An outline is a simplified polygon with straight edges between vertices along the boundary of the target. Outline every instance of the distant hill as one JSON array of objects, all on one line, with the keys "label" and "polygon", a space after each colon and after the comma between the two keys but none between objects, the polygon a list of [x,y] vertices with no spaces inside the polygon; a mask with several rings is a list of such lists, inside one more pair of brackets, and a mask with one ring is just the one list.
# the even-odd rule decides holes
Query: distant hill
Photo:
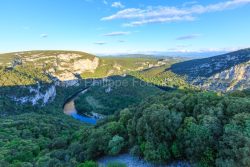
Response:
[{"label": "distant hill", "polygon": [[250,48],[233,52],[217,56],[201,59],[197,59],[173,64],[170,68],[166,69],[166,71],[170,70],[176,74],[183,76],[185,76],[187,81],[192,84],[197,85],[205,89],[227,91],[239,89],[245,89],[250,87]]}]

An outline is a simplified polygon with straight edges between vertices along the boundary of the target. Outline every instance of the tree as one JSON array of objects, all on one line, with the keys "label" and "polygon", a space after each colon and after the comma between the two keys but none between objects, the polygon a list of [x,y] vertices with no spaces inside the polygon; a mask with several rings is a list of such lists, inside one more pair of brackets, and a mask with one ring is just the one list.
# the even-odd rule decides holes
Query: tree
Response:
[{"label": "tree", "polygon": [[127,109],[125,109],[121,111],[120,112],[120,117],[119,122],[125,126],[128,124],[129,119],[131,119],[133,115],[132,114],[130,110],[126,108]]},{"label": "tree", "polygon": [[219,145],[218,151],[219,151],[217,160],[216,161],[216,165],[220,167],[233,167],[237,166],[244,167],[249,167],[250,165],[250,114],[248,113],[241,113],[236,115],[235,115],[229,124],[225,125],[224,129],[224,133],[220,140]]},{"label": "tree", "polygon": [[[208,164],[209,164],[213,163],[214,157],[215,156],[212,152],[212,154],[208,154],[208,152],[212,151],[214,151],[210,149],[213,148],[213,136],[208,128],[205,126],[197,124],[196,120],[192,117],[189,117],[185,118],[183,126],[178,130],[177,135],[177,139],[179,147],[183,150],[183,154],[189,159],[194,162],[198,162],[203,160],[205,159],[212,160],[207,162],[202,162]],[[211,156],[213,157],[206,157],[207,155]]]},{"label": "tree", "polygon": [[145,143],[145,147],[143,152],[145,160],[150,161],[156,163],[160,163],[165,162],[170,160],[171,156],[170,152],[166,144],[159,143],[158,145],[154,145],[153,143],[147,142]]},{"label": "tree", "polygon": [[112,155],[117,155],[121,151],[125,144],[124,142],[124,138],[117,135],[115,135],[109,142],[108,146],[109,150],[109,154]]}]

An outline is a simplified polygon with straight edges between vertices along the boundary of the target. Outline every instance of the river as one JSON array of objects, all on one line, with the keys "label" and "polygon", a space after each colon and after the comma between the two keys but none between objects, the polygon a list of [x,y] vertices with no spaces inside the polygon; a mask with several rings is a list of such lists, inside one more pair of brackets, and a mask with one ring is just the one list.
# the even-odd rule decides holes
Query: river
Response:
[{"label": "river", "polygon": [[80,91],[75,94],[66,101],[63,107],[63,110],[65,114],[73,117],[73,118],[82,122],[94,125],[97,123],[97,119],[85,116],[78,114],[77,109],[76,111],[74,100],[81,94],[83,94],[87,92],[89,88],[87,88],[85,89]]}]

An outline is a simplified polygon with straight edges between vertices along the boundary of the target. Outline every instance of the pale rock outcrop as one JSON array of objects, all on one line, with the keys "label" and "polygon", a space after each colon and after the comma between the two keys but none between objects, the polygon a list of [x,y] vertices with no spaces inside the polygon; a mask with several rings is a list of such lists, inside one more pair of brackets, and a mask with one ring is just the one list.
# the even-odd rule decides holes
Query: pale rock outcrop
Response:
[{"label": "pale rock outcrop", "polygon": [[250,87],[250,61],[248,61],[248,62],[231,67],[231,68],[216,74],[208,78],[204,84],[201,87],[205,89],[211,90],[230,91],[238,89],[236,90],[242,90]]},{"label": "pale rock outcrop", "polygon": [[37,88],[29,87],[28,86],[29,91],[32,95],[25,96],[21,97],[16,97],[12,96],[11,99],[22,104],[28,103],[32,103],[32,105],[37,105],[41,100],[42,104],[41,105],[43,106],[50,102],[51,101],[53,101],[56,96],[56,90],[55,85],[52,85],[49,87],[47,89],[43,94],[40,89],[40,85],[38,84]]},{"label": "pale rock outcrop", "polygon": [[75,53],[71,54],[61,54],[57,55],[57,59],[58,58],[61,60],[68,62],[73,59],[80,58],[81,58],[81,55],[77,54],[73,54]]},{"label": "pale rock outcrop", "polygon": [[96,58],[96,56],[93,60],[93,61],[89,59],[82,59],[74,62],[73,67],[74,71],[80,73],[80,72],[89,71],[93,71],[98,67],[99,63],[99,58]]},{"label": "pale rock outcrop", "polygon": [[99,64],[99,58],[95,57],[91,57],[75,53],[56,53],[56,52],[50,55],[48,54],[42,54],[42,53],[30,55],[22,55],[20,52],[19,56],[21,56],[24,63],[25,62],[33,63],[38,67],[49,67],[51,68],[45,70],[54,77],[58,78],[61,81],[77,80],[76,75],[80,75],[82,73],[87,71],[90,72],[95,72]]},{"label": "pale rock outcrop", "polygon": [[122,66],[116,63],[113,67],[117,70],[120,71]]},{"label": "pale rock outcrop", "polygon": [[[99,58],[95,57],[93,60],[89,59],[71,59],[72,62],[67,63],[63,62],[59,65],[57,65],[57,70],[61,71],[60,72],[59,74],[55,72],[53,74],[52,70],[53,71],[52,69],[48,70],[50,71],[52,76],[57,77],[59,80],[64,82],[65,81],[75,80],[77,79],[76,75],[80,75],[82,73],[87,71],[90,72],[94,72],[98,66],[99,64]],[[71,60],[69,59],[73,57],[71,56],[61,55],[63,60]],[[76,56],[77,55],[73,56],[76,57]]]}]

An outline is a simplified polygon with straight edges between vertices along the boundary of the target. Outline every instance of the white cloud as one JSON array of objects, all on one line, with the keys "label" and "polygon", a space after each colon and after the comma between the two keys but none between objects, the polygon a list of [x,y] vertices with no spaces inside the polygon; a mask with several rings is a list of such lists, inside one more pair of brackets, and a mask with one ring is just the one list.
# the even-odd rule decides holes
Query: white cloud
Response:
[{"label": "white cloud", "polygon": [[137,21],[135,21],[128,23],[123,24],[123,26],[127,27],[131,27],[138,26],[151,23],[167,23],[171,22],[184,21],[191,21],[195,20],[195,18],[191,16],[177,16],[175,17],[163,17],[148,19]]},{"label": "white cloud", "polygon": [[111,6],[115,8],[124,8],[125,6],[120,2],[113,2]]},{"label": "white cloud", "polygon": [[160,23],[178,21],[194,21],[197,16],[205,13],[216,12],[235,8],[244,5],[250,4],[250,0],[231,0],[223,2],[207,5],[200,5],[194,4],[187,7],[182,7],[180,8],[176,7],[164,6],[160,6],[146,7],[145,9],[135,8],[130,8],[118,11],[118,12],[112,15],[105,17],[104,16],[101,20],[103,21],[119,19],[123,19],[132,20],[128,23],[125,23],[125,25],[130,26],[135,26],[152,23]]},{"label": "white cloud", "polygon": [[107,43],[103,41],[97,41],[99,42],[94,42],[94,44],[99,45],[103,45]]},{"label": "white cloud", "polygon": [[103,34],[103,36],[118,36],[127,35],[131,33],[129,32],[110,32],[112,33]]},{"label": "white cloud", "polygon": [[40,34],[40,37],[43,38],[47,38],[48,36],[48,34]]},{"label": "white cloud", "polygon": [[197,38],[201,36],[200,34],[192,34],[188,35],[182,36],[176,38],[176,40],[188,40]]}]

